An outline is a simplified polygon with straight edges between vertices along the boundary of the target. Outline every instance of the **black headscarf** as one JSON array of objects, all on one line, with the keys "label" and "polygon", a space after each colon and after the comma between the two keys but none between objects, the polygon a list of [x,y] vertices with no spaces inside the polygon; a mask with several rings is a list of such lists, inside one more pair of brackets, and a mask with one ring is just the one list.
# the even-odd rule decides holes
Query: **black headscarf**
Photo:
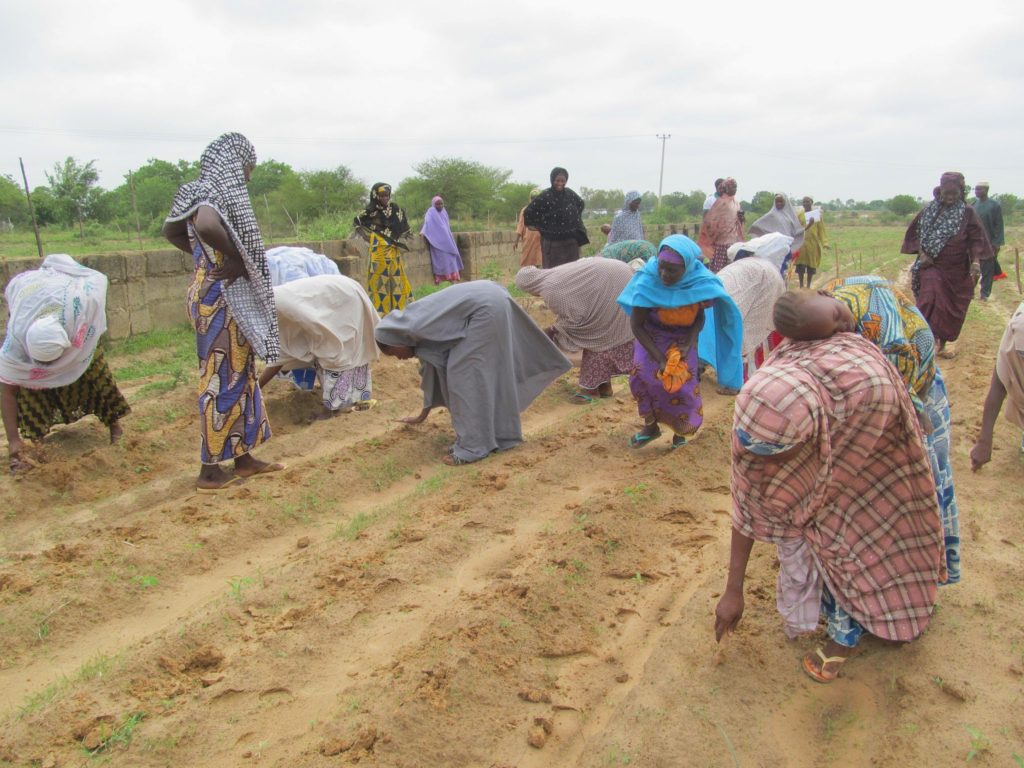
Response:
[{"label": "black headscarf", "polygon": [[378,201],[378,193],[383,189],[390,194],[391,186],[383,182],[378,182],[372,186],[370,193],[370,200],[363,213],[355,217],[354,224],[369,230],[386,240],[390,244],[404,248],[408,248],[398,240],[409,232],[410,228],[403,210],[390,200],[386,206],[381,206]]},{"label": "black headscarf", "polygon": [[553,186],[555,179],[559,175],[565,176],[567,182],[568,181],[569,175],[567,170],[563,168],[559,167],[552,168],[550,175],[550,181]]}]

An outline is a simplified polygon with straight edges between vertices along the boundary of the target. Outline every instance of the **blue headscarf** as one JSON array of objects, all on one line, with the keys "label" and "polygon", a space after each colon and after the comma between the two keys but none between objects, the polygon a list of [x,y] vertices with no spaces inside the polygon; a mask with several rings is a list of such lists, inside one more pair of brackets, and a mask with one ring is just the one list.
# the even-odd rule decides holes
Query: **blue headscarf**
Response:
[{"label": "blue headscarf", "polygon": [[685,235],[667,236],[659,245],[659,251],[667,247],[680,254],[683,259],[685,270],[683,277],[673,285],[664,285],[658,273],[658,259],[650,259],[642,269],[635,274],[617,300],[628,316],[634,307],[649,308],[674,308],[712,300],[713,306],[705,310],[706,320],[698,342],[701,351],[707,346],[714,352],[710,359],[704,358],[715,368],[719,385],[739,389],[743,383],[742,352],[742,318],[736,305],[725,289],[720,279],[700,262],[700,250],[696,243]]}]

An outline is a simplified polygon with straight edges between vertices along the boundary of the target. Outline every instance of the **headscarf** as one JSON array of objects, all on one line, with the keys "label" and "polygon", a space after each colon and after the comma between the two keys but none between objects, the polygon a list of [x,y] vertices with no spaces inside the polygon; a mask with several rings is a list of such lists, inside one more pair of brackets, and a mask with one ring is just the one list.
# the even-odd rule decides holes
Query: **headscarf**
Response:
[{"label": "headscarf", "polygon": [[404,211],[390,199],[386,206],[381,206],[378,201],[378,193],[383,190],[391,193],[391,186],[383,182],[378,182],[371,187],[369,200],[364,212],[356,216],[353,225],[367,229],[381,237],[390,244],[407,250],[407,246],[399,241],[410,229]]},{"label": "headscarf", "polygon": [[620,261],[597,258],[588,258],[547,269],[526,266],[517,273],[515,283],[520,289],[543,299],[546,305],[556,316],[557,344],[568,351],[586,350],[592,352],[604,352],[631,341],[633,336],[629,321],[616,304],[616,298],[633,276],[632,268]]},{"label": "headscarf", "polygon": [[36,319],[29,327],[25,335],[25,348],[32,360],[47,363],[55,360],[72,345],[60,318],[52,313]]},{"label": "headscarf", "polygon": [[[68,385],[78,380],[91,363],[97,342],[107,327],[105,309],[108,278],[100,272],[84,267],[64,253],[46,256],[39,269],[22,272],[11,279],[6,288],[5,296],[9,313],[6,336],[0,349],[0,381],[32,389],[49,389]],[[51,355],[62,347],[62,352],[48,363],[42,359]]]},{"label": "headscarf", "polygon": [[773,201],[772,208],[749,227],[748,235],[752,236],[765,235],[771,233],[778,233],[792,237],[791,251],[800,251],[804,240],[804,229],[800,222],[793,205],[785,194],[777,192],[776,197],[783,196],[785,203],[782,209],[776,208]]},{"label": "headscarf", "polygon": [[642,198],[641,194],[634,189],[626,193],[622,208],[614,214],[608,239],[608,243],[612,244],[623,241],[643,239],[643,229],[639,210],[634,211],[630,209],[630,203]]},{"label": "headscarf", "polygon": [[553,186],[555,180],[558,175],[564,175],[567,183],[569,176],[568,171],[564,168],[558,167],[554,167],[550,173],[550,181]]},{"label": "headscarf", "polygon": [[656,255],[657,251],[656,247],[648,241],[640,239],[626,240],[606,245],[600,252],[600,256],[613,259],[627,263],[639,259],[646,263],[650,258]]},{"label": "headscarf", "polygon": [[420,233],[430,242],[430,250],[459,261],[461,264],[462,258],[459,253],[448,217],[448,210],[443,207],[440,211],[432,205],[442,198],[437,195],[431,202],[430,206],[423,215],[423,225],[420,229]]},{"label": "headscarf", "polygon": [[957,172],[945,172],[940,178],[939,190],[950,187],[957,189],[959,199],[952,206],[943,206],[937,196],[925,207],[918,225],[921,249],[930,256],[937,256],[962,226],[966,210],[964,176]]},{"label": "headscarf", "polygon": [[173,222],[190,220],[200,205],[207,205],[217,212],[244,262],[248,275],[225,285],[225,298],[244,338],[251,344],[256,354],[268,363],[276,362],[279,352],[279,335],[271,282],[261,234],[246,187],[245,170],[256,165],[256,153],[250,141],[238,133],[227,133],[210,143],[200,157],[200,179],[180,186],[166,221]]},{"label": "headscarf", "polygon": [[767,260],[775,266],[781,276],[785,276],[792,253],[793,238],[779,233],[771,233],[743,242],[738,242],[729,247],[728,254],[731,262],[736,260],[741,252],[747,252],[752,256]]},{"label": "headscarf", "polygon": [[[785,282],[775,267],[765,259],[748,258],[728,264],[718,274],[726,290],[739,309],[742,318],[743,332],[742,354],[749,355],[762,345],[774,329],[773,316],[773,305],[786,290]],[[703,345],[698,348],[704,358],[712,356]],[[706,338],[702,333],[701,340]]]},{"label": "headscarf", "polygon": [[[679,234],[666,237],[659,245],[659,251],[667,246],[682,256],[685,268],[683,278],[671,285],[664,285],[658,273],[658,259],[652,259],[637,273],[616,300],[628,316],[634,307],[653,308],[675,308],[708,301],[714,305],[706,310],[718,319],[710,333],[714,334],[715,359],[710,362],[714,365],[720,385],[738,389],[743,383],[741,350],[742,342],[742,319],[738,309],[719,278],[700,262],[700,249],[690,238]],[[707,322],[701,336],[710,329]]]},{"label": "headscarf", "polygon": [[299,279],[321,275],[339,275],[340,271],[336,263],[325,255],[317,253],[306,247],[280,246],[266,250],[266,256],[273,285],[276,287]]}]

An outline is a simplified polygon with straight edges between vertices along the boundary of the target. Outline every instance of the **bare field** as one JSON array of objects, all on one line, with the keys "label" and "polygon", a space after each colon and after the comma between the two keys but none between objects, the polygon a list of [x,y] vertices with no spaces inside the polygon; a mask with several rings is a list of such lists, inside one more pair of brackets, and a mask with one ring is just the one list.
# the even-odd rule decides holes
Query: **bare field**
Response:
[{"label": "bare field", "polygon": [[[686,450],[669,451],[667,438],[636,452],[626,442],[639,423],[624,379],[615,381],[616,397],[586,407],[569,404],[574,372],[550,387],[524,415],[525,444],[477,464],[449,469],[439,462],[454,435],[443,410],[417,428],[393,422],[419,409],[416,364],[386,359],[373,369],[379,408],[308,425],[316,400],[276,380],[266,390],[275,437],[258,455],[287,463],[287,469],[216,497],[195,495],[196,430],[190,381],[169,389],[137,383],[125,387],[134,407],[123,443],[111,447],[94,419],[55,431],[46,441],[40,468],[24,478],[0,478],[0,765],[327,766],[355,763],[384,766],[760,766],[1024,764],[1024,467],[1016,431],[1000,422],[993,463],[972,475],[967,458],[991,372],[992,352],[1017,292],[997,283],[996,301],[974,307],[956,359],[943,364],[954,410],[955,466],[962,519],[964,583],[941,591],[937,617],[923,638],[901,649],[869,641],[834,684],[821,687],[802,675],[797,662],[819,639],[785,640],[775,609],[773,548],[756,545],[747,584],[747,612],[738,631],[720,650],[713,641],[713,609],[725,580],[729,535],[729,435],[732,401],[705,387],[706,429]],[[108,353],[115,368],[141,362],[115,350]]]}]

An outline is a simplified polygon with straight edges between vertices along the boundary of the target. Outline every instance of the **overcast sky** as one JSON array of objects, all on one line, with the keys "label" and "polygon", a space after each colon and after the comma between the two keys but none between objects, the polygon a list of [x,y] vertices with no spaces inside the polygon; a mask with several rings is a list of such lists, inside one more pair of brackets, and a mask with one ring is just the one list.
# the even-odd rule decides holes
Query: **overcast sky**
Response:
[{"label": "overcast sky", "polygon": [[1016,0],[779,3],[659,0],[644,2],[425,2],[352,0],[67,2],[0,0],[0,172],[20,180],[18,157],[24,157],[31,186],[46,184],[44,172],[66,156],[95,161],[104,187],[113,188],[147,159],[197,159],[208,142],[225,131],[240,131],[252,139],[261,160],[272,158],[302,170],[347,166],[363,181],[400,183],[422,159],[456,156],[512,170],[512,180],[545,183],[553,165],[568,167],[571,187],[658,190],[661,144],[655,134],[667,133],[663,192],[709,190],[715,176],[735,176],[744,200],[763,188],[822,200],[887,198],[902,192],[927,198],[944,170],[961,170],[970,184],[988,179],[993,191],[1024,195],[1024,45],[1024,3]]}]

